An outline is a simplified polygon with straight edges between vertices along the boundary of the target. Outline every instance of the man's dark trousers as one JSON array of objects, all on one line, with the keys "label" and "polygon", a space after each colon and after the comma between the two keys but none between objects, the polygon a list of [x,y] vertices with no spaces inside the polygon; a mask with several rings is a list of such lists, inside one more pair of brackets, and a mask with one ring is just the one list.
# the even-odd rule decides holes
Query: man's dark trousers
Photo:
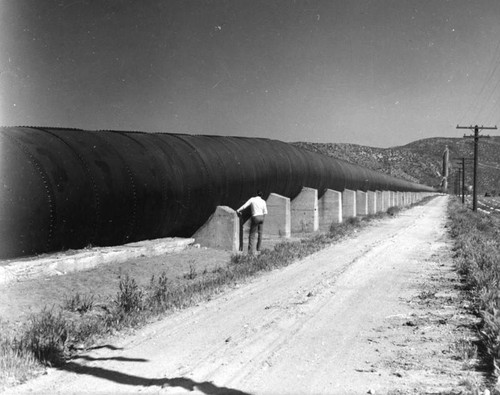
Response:
[{"label": "man's dark trousers", "polygon": [[250,229],[249,240],[248,250],[250,254],[254,254],[254,247],[256,232],[258,235],[256,250],[260,251],[262,239],[263,230],[264,216],[262,215],[258,215],[256,216],[252,216],[251,221]]}]

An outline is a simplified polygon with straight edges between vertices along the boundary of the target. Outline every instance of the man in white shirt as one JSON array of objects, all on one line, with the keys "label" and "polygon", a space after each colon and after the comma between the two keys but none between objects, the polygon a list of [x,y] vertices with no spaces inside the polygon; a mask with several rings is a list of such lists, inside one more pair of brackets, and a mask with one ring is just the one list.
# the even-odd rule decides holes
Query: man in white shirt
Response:
[{"label": "man in white shirt", "polygon": [[243,205],[236,211],[238,215],[249,206],[250,206],[252,215],[251,220],[249,239],[248,250],[249,254],[254,255],[254,248],[255,236],[258,232],[258,238],[257,242],[256,251],[260,251],[262,239],[263,227],[264,219],[267,212],[267,206],[265,201],[262,197],[262,192],[258,191],[256,196],[251,198]]}]

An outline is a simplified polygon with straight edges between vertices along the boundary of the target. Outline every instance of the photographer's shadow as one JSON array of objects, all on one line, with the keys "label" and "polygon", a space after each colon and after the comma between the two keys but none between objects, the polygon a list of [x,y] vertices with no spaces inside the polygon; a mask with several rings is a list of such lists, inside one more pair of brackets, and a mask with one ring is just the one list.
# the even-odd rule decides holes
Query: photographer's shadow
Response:
[{"label": "photographer's shadow", "polygon": [[[116,382],[115,383],[133,386],[142,386],[146,387],[157,386],[161,388],[172,387],[180,387],[186,390],[191,391],[196,390],[208,395],[250,395],[249,393],[225,387],[220,387],[208,381],[202,382],[197,382],[185,377],[163,378],[148,378],[127,374],[117,371],[102,368],[83,365],[75,362],[68,362],[58,369],[84,375],[89,375]],[[125,359],[119,359],[122,361],[128,361]],[[147,362],[147,360],[139,360],[143,362]],[[134,359],[129,361],[138,361]]]}]

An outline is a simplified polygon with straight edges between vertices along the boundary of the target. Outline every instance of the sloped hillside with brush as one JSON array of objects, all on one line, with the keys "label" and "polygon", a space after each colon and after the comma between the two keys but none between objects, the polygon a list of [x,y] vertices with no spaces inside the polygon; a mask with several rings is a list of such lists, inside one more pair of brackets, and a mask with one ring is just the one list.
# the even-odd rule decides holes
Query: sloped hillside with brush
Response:
[{"label": "sloped hillside with brush", "polygon": [[[297,142],[292,145],[353,163],[400,178],[437,187],[441,184],[442,178],[443,154],[447,145],[450,152],[449,187],[449,191],[453,193],[459,167],[455,158],[473,158],[473,139],[467,138],[430,138],[415,141],[404,146],[387,148],[377,148],[352,144],[332,143],[319,143]],[[480,139],[479,156],[479,170],[478,189],[479,193],[489,192],[494,193],[500,192],[500,136]],[[466,160],[466,185],[472,185],[472,160]]]},{"label": "sloped hillside with brush", "polygon": [[[461,168],[461,158],[466,158],[465,163],[465,183],[467,187],[473,184],[473,165],[474,149],[473,138],[433,138],[427,139],[419,140],[398,148],[409,149],[419,155],[427,154],[435,158],[441,158],[445,146],[447,145],[449,149],[451,166],[449,180],[450,192],[453,192],[453,188],[458,177],[458,169]],[[483,138],[479,139],[478,193],[483,194],[487,192],[495,195],[500,193],[500,137],[496,136],[492,136],[488,138]]]},{"label": "sloped hillside with brush", "polygon": [[365,167],[400,178],[413,182],[421,183],[433,186],[439,186],[441,182],[441,161],[428,155],[422,155],[414,152],[410,149],[403,148],[376,148],[352,144],[318,143],[296,142],[294,145],[308,150],[326,155]]}]

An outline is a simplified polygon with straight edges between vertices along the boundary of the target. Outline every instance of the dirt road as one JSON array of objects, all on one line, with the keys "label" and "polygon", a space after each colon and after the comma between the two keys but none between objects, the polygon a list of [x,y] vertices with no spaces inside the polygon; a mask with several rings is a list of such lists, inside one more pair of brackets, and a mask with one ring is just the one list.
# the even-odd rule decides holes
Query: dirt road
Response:
[{"label": "dirt road", "polygon": [[460,297],[459,282],[452,270],[448,240],[444,226],[446,197],[438,197],[426,205],[406,210],[395,218],[384,219],[358,232],[355,237],[332,246],[284,269],[265,274],[237,287],[210,301],[174,314],[125,338],[116,339],[75,359],[63,370],[51,370],[48,374],[15,389],[18,394],[27,392],[64,394],[85,392],[116,393],[184,393],[219,394],[223,393],[308,394],[419,393],[458,390],[479,379],[477,374],[463,369],[468,362],[453,353],[460,341],[472,335],[467,326],[475,320],[464,309]]}]

